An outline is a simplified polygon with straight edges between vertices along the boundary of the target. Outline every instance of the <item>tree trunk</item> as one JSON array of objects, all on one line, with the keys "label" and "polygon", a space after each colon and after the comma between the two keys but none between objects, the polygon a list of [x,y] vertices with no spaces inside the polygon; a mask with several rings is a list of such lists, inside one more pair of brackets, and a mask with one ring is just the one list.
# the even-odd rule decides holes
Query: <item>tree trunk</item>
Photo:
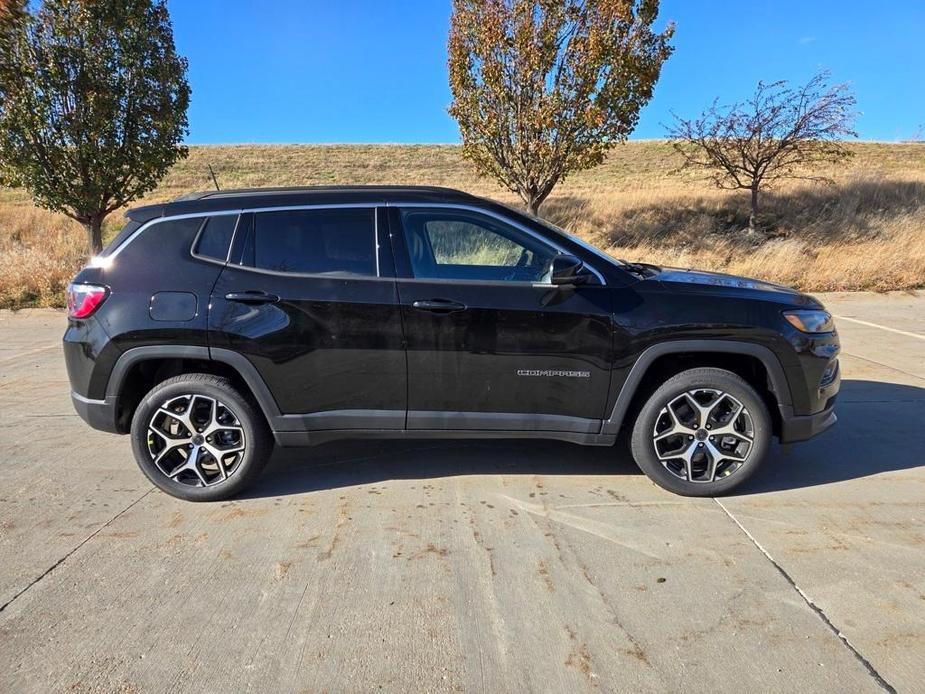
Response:
[{"label": "tree trunk", "polygon": [[90,256],[98,255],[102,250],[102,225],[103,219],[100,215],[95,215],[90,217],[84,225],[87,232],[88,242],[88,248]]},{"label": "tree trunk", "polygon": [[539,216],[539,208],[549,195],[549,192],[538,191],[540,192],[532,192],[528,193],[524,201],[525,201],[529,213],[534,216]]},{"label": "tree trunk", "polygon": [[757,185],[753,185],[751,188],[751,212],[749,218],[749,228],[751,231],[755,231],[757,227],[757,218],[759,210],[759,190]]}]

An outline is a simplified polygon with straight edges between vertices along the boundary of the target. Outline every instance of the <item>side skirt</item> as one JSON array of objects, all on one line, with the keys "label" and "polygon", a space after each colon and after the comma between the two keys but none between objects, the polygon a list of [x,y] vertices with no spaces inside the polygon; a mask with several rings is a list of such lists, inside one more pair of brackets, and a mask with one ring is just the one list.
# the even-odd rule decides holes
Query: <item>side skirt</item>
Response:
[{"label": "side skirt", "polygon": [[276,445],[283,447],[297,447],[317,445],[331,441],[350,439],[378,439],[427,440],[442,439],[446,440],[473,439],[531,439],[558,440],[582,445],[609,446],[615,443],[617,435],[558,431],[550,431],[454,430],[445,430],[346,429],[340,430],[294,431],[273,431]]}]

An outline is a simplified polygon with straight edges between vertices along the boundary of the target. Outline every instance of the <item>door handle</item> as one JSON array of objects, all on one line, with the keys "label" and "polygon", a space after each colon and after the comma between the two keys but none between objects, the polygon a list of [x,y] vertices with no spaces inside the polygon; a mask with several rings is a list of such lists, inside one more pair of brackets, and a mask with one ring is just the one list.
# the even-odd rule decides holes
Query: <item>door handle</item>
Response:
[{"label": "door handle", "polygon": [[241,292],[230,292],[225,295],[225,300],[248,304],[274,303],[279,302],[280,298],[279,296],[258,290],[249,290]]},{"label": "door handle", "polygon": [[433,299],[431,300],[420,300],[414,301],[412,305],[415,309],[445,314],[466,310],[466,305],[455,301],[443,299]]}]

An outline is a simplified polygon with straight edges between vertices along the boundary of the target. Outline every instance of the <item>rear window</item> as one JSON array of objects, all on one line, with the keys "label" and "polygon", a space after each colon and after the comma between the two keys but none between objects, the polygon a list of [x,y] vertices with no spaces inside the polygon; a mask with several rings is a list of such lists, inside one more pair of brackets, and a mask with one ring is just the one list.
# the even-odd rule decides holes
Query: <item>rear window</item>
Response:
[{"label": "rear window", "polygon": [[255,214],[253,228],[244,251],[243,264],[270,271],[305,274],[347,274],[369,276],[377,276],[374,208],[339,208],[334,209],[294,210]]},{"label": "rear window", "polygon": [[194,254],[199,256],[217,260],[224,262],[227,258],[228,253],[237,221],[237,215],[221,215],[208,218],[200,232],[194,250]]}]

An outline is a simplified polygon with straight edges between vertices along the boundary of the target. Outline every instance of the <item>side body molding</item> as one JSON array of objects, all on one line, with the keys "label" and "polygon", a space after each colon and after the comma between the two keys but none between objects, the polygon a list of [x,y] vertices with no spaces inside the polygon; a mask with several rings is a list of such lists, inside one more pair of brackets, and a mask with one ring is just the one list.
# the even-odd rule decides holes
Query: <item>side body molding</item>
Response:
[{"label": "side body molding", "polygon": [[[227,349],[177,345],[159,345],[132,348],[123,353],[116,362],[107,385],[105,402],[115,405],[126,375],[134,364],[151,359],[180,358],[222,362],[233,368],[247,384],[257,400],[277,438],[293,444],[309,442],[309,432],[313,443],[334,438],[348,438],[354,435],[375,434],[382,437],[425,437],[447,435],[439,430],[410,431],[396,425],[397,416],[404,417],[404,411],[341,411],[329,414],[334,417],[319,426],[311,426],[311,420],[319,415],[283,415],[269,389],[257,370],[243,355]],[[526,438],[555,438],[586,444],[610,445],[617,434],[635,393],[649,366],[659,357],[674,353],[717,353],[746,354],[759,359],[767,371],[782,413],[787,417],[792,409],[791,395],[784,371],[776,355],[768,347],[746,342],[702,339],[673,341],[656,344],[644,350],[632,367],[620,391],[610,417],[602,422],[599,434],[588,433],[539,431],[457,431],[452,434],[483,438],[511,436]]]},{"label": "side body molding", "polygon": [[753,343],[737,341],[700,339],[671,341],[653,345],[644,350],[632,367],[621,389],[609,418],[603,421],[601,434],[614,435],[618,433],[637,389],[650,365],[658,358],[667,354],[682,353],[718,353],[745,354],[759,359],[766,369],[783,413],[789,412],[792,404],[790,391],[783,368],[777,357],[769,348]]},{"label": "side body molding", "polygon": [[282,414],[274,397],[259,372],[245,356],[234,351],[220,348],[208,348],[201,346],[160,345],[132,348],[122,354],[113,369],[107,385],[107,402],[116,403],[125,378],[132,366],[144,360],[179,358],[219,362],[230,366],[245,382],[255,397],[273,432],[306,432],[318,430],[340,429],[348,432],[353,429],[394,429],[403,427],[406,415],[406,410],[348,410],[290,415]]}]

